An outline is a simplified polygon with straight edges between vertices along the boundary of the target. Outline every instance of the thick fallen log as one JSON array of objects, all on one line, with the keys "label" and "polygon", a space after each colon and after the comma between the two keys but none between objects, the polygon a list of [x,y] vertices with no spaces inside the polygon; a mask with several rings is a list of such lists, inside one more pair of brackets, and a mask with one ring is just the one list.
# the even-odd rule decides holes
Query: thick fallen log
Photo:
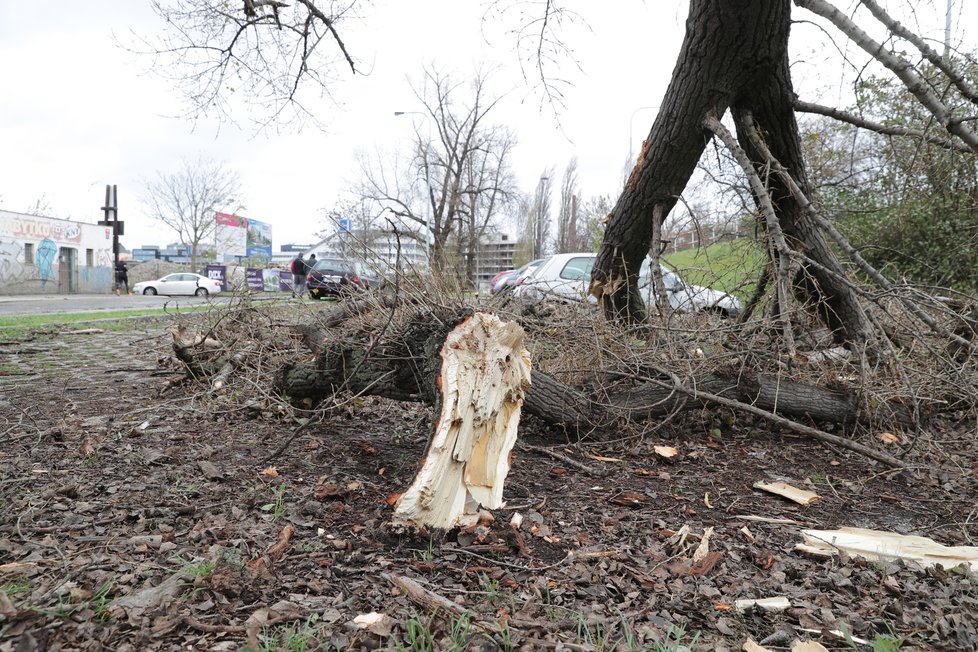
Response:
[{"label": "thick fallen log", "polygon": [[817,423],[850,424],[862,419],[855,394],[748,372],[710,374],[695,380],[686,392],[671,383],[643,382],[629,388],[607,393],[605,398],[599,399],[562,383],[545,374],[535,371],[533,386],[526,398],[525,408],[527,412],[576,434],[622,421],[635,422],[647,420],[684,410],[700,408],[712,402],[704,396],[720,396],[789,418]]}]

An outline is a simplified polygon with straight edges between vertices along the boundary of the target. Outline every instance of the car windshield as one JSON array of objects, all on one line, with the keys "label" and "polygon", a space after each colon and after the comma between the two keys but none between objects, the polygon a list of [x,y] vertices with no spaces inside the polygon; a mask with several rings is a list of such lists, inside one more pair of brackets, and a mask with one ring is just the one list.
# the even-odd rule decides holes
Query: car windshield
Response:
[{"label": "car windshield", "polygon": [[542,259],[536,260],[526,264],[521,270],[523,271],[518,270],[517,278],[521,277],[524,279],[530,279],[534,277],[536,271],[543,267],[550,259],[549,257]]}]

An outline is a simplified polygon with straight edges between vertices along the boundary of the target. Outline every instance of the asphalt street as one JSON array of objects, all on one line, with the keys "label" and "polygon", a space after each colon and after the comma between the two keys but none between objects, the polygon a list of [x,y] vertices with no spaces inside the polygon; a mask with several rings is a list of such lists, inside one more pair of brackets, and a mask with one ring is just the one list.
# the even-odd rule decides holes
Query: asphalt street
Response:
[{"label": "asphalt street", "polygon": [[0,296],[0,318],[11,316],[41,314],[55,314],[125,310],[153,308],[175,310],[181,307],[197,306],[209,303],[225,303],[233,298],[230,293],[224,296],[204,297],[181,296],[177,297],[137,295],[130,296],[126,295],[120,296],[107,294],[33,295]]}]

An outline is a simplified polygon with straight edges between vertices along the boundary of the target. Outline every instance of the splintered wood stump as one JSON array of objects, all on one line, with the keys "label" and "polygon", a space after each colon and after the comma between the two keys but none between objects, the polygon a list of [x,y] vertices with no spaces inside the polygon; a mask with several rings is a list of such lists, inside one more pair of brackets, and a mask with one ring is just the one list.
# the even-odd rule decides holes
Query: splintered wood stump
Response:
[{"label": "splintered wood stump", "polygon": [[394,517],[394,525],[443,529],[468,524],[477,519],[479,507],[498,508],[502,503],[503,486],[510,467],[510,452],[515,444],[524,395],[530,385],[530,356],[523,346],[524,332],[518,324],[504,322],[487,313],[476,313],[461,321],[446,336],[440,351],[441,364],[436,383],[440,396],[439,416],[426,458],[413,483],[397,502]]}]

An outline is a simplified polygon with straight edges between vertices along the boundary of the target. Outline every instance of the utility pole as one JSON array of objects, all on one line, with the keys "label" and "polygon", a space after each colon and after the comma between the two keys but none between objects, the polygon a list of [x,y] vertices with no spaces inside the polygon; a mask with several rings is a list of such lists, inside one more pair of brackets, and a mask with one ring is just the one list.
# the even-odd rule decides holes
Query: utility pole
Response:
[{"label": "utility pole", "polygon": [[118,210],[117,189],[117,185],[106,185],[105,205],[101,208],[104,214],[103,220],[98,221],[98,225],[112,227],[113,231],[113,253],[114,257],[113,274],[113,278],[115,278],[115,271],[118,266],[119,260],[119,236],[124,235],[124,222],[118,219]]}]

